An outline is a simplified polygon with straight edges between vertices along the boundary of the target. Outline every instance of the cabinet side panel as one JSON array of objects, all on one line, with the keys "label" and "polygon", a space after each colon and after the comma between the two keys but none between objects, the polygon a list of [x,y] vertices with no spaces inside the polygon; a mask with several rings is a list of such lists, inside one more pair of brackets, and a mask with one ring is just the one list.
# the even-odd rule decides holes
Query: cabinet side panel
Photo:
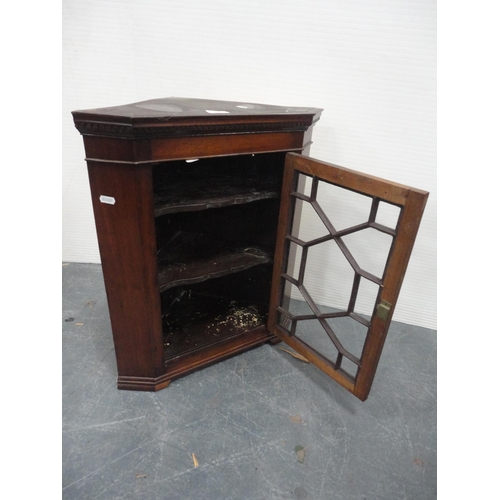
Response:
[{"label": "cabinet side panel", "polygon": [[88,169],[103,272],[114,339],[119,376],[148,377],[157,377],[164,373],[161,315],[158,286],[151,167],[104,163],[88,161]]}]

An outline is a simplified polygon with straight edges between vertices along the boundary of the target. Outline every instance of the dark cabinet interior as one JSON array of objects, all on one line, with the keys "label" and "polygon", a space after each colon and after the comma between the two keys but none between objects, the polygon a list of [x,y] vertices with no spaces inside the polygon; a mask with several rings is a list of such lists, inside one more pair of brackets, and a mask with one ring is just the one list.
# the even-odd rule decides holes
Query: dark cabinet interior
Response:
[{"label": "dark cabinet interior", "polygon": [[267,322],[274,250],[275,246],[284,161],[284,153],[262,153],[246,155],[162,163],[153,167],[153,183],[156,241],[165,361],[172,360],[258,328],[264,328]]}]

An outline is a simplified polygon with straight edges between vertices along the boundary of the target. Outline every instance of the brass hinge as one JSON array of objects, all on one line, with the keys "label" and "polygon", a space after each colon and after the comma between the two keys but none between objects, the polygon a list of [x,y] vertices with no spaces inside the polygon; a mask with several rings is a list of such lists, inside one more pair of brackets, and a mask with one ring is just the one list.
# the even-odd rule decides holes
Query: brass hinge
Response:
[{"label": "brass hinge", "polygon": [[381,303],[378,304],[376,308],[376,313],[377,317],[378,317],[384,321],[387,321],[392,307],[392,304],[382,299]]}]

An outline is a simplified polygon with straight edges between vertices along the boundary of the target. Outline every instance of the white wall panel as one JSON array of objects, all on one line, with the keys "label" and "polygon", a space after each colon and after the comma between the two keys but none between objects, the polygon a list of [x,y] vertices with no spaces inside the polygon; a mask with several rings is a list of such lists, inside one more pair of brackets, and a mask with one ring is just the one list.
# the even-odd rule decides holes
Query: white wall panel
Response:
[{"label": "white wall panel", "polygon": [[[95,262],[99,260],[81,137],[73,126],[70,111],[77,109],[114,105],[159,97],[178,96],[250,101],[279,105],[320,107],[325,110],[314,132],[310,156],[430,191],[430,197],[395,316],[396,320],[436,329],[436,2],[423,0],[335,1],[330,0],[262,1],[233,1],[105,0],[63,0],[63,259],[76,262]],[[320,294],[328,301],[331,277],[327,274]],[[317,273],[325,275],[326,261],[317,263]]]}]

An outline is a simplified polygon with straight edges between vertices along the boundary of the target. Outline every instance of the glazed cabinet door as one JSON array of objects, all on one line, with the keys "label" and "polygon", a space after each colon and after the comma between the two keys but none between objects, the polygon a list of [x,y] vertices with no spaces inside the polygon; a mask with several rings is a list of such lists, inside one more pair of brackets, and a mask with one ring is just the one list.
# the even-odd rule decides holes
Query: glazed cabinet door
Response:
[{"label": "glazed cabinet door", "polygon": [[296,154],[291,152],[286,158],[268,325],[269,330],[337,382],[363,401],[368,397],[428,196],[426,192]]}]

